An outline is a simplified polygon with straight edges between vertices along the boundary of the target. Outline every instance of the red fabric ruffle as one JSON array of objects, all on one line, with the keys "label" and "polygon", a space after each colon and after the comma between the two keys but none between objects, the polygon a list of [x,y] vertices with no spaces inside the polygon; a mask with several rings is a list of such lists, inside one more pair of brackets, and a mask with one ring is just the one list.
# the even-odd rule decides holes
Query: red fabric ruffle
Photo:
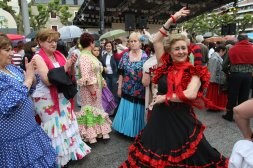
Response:
[{"label": "red fabric ruffle", "polygon": [[205,107],[211,110],[220,110],[216,108],[217,106],[225,109],[228,101],[227,93],[223,91],[220,89],[220,85],[215,83],[210,83],[210,84],[207,90],[206,97],[208,99],[213,102],[213,105],[211,104],[212,105],[208,105]]},{"label": "red fabric ruffle", "polygon": [[217,162],[207,163],[209,164],[198,166],[191,166],[180,163],[184,160],[192,156],[196,151],[201,140],[202,140],[205,127],[203,124],[199,125],[198,121],[195,114],[194,115],[193,110],[192,108],[191,114],[193,117],[195,121],[195,126],[193,131],[191,135],[189,135],[188,139],[190,140],[185,143],[185,144],[181,146],[181,148],[168,151],[168,154],[159,154],[144,147],[141,142],[141,133],[136,137],[135,141],[129,148],[129,153],[127,161],[126,161],[119,167],[124,168],[129,167],[134,168],[138,168],[141,166],[138,164],[151,168],[151,167],[156,168],[163,168],[168,166],[171,167],[195,168],[203,168],[207,167],[214,166],[218,168],[224,168],[228,167],[228,160],[223,158],[221,154],[220,156],[220,160]]}]

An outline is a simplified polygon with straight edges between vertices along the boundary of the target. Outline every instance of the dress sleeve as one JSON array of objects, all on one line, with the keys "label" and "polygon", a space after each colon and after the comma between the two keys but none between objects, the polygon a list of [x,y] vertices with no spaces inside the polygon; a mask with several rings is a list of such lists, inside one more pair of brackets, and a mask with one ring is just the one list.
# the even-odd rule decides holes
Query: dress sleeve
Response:
[{"label": "dress sleeve", "polygon": [[120,75],[124,75],[124,62],[125,58],[128,54],[128,52],[125,52],[121,58],[119,63],[118,66],[118,74]]},{"label": "dress sleeve", "polygon": [[201,90],[203,90],[207,88],[209,84],[210,77],[210,73],[207,68],[206,66],[201,66],[201,65],[199,66],[194,66],[190,68],[190,75],[193,76],[195,75],[199,77],[201,81]]},{"label": "dress sleeve", "polygon": [[77,79],[77,84],[81,86],[83,86],[92,85],[97,83],[97,78],[93,71],[93,69],[92,62],[88,60],[88,58],[84,56],[81,56],[79,60],[79,64],[81,77],[78,81]]},{"label": "dress sleeve", "polygon": [[8,115],[15,111],[24,101],[24,100],[28,98],[28,88],[20,83],[12,82],[13,81],[8,81],[8,79],[2,79],[1,77],[0,86],[0,116],[3,115]]}]

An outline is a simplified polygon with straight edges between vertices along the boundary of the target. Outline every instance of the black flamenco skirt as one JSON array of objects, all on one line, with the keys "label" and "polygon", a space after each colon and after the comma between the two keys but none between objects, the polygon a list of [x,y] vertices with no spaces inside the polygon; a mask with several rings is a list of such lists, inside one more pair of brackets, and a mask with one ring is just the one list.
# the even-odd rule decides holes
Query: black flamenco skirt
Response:
[{"label": "black flamenco skirt", "polygon": [[134,143],[129,148],[129,152],[128,159],[119,167],[126,168],[124,167],[133,168],[162,168],[166,167],[189,168],[228,168],[228,160],[208,143],[203,134],[205,127],[201,122],[197,120],[196,116],[191,106],[183,103],[171,103],[168,105],[164,104],[158,104],[154,106],[149,120],[146,126],[140,134],[136,138]]}]

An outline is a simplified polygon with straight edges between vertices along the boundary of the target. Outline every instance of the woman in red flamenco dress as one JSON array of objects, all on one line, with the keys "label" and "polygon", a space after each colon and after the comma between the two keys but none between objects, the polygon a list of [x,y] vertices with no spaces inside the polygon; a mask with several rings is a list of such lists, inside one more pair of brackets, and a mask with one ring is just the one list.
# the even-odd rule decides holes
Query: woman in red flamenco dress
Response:
[{"label": "woman in red flamenco dress", "polygon": [[166,34],[166,30],[172,22],[174,22],[182,16],[186,16],[189,12],[186,8],[182,8],[171,17],[156,34],[153,39],[154,45],[159,66],[155,72],[154,82],[158,84],[158,93],[155,100],[150,118],[146,126],[136,138],[134,143],[129,148],[129,152],[127,160],[121,164],[120,168],[163,168],[167,167],[172,168],[228,168],[228,160],[208,143],[203,134],[205,127],[197,118],[193,110],[193,106],[202,107],[207,103],[203,97],[203,90],[208,87],[210,75],[206,67],[202,66],[193,66],[189,61],[188,55],[187,40],[185,36],[181,35],[175,35],[170,37],[169,47],[169,54],[164,54],[162,39]]},{"label": "woman in red flamenco dress", "polygon": [[208,108],[208,111],[219,111],[219,107],[226,109],[225,108],[227,104],[228,99],[227,94],[224,90],[220,89],[222,88],[221,86],[225,84],[226,80],[226,76],[224,72],[222,70],[222,66],[223,60],[222,58],[226,52],[226,48],[224,45],[220,45],[215,48],[215,51],[211,56],[208,63],[208,69],[211,74],[210,81],[210,83],[207,90],[206,97],[207,99],[211,100],[213,105],[209,105],[205,108]]}]

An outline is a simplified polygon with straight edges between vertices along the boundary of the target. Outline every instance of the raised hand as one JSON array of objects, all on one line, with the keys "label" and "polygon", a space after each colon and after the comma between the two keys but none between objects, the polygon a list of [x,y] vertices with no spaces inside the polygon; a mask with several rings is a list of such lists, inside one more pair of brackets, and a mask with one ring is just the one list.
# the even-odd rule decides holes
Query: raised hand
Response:
[{"label": "raised hand", "polygon": [[24,71],[25,80],[24,82],[24,86],[25,84],[28,88],[29,90],[33,82],[34,76],[35,78],[35,72],[34,67],[33,63],[34,65],[34,61],[31,61],[29,64],[28,61],[27,57],[25,57],[25,63],[26,71]]},{"label": "raised hand", "polygon": [[35,61],[31,61],[29,64],[28,61],[27,57],[25,57],[25,64],[26,70],[25,75],[25,79],[29,80],[33,80],[33,79],[35,75],[35,70],[34,66],[35,62],[34,64]]},{"label": "raised hand", "polygon": [[70,55],[72,56],[67,60],[65,65],[64,66],[65,71],[68,72],[66,71],[70,70],[70,68],[72,68],[75,64],[78,58],[79,57],[75,54],[72,54],[74,55]]},{"label": "raised hand", "polygon": [[187,7],[184,7],[182,8],[173,15],[176,20],[177,20],[182,17],[186,16],[191,13],[190,12],[190,11],[191,10],[187,9]]}]

